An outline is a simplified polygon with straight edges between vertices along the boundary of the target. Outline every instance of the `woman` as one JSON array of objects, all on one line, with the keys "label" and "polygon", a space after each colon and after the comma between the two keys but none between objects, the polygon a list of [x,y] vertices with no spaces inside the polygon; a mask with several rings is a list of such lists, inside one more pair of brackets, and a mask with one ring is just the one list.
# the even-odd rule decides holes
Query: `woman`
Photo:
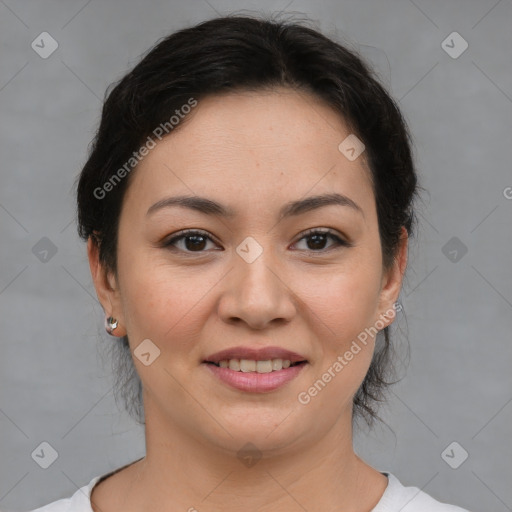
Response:
[{"label": "woman", "polygon": [[217,18],[171,35],[159,43],[107,96],[96,140],[78,182],[78,229],[87,245],[91,274],[106,317],[106,328],[134,365],[141,398],[128,406],[145,417],[146,456],[114,472],[93,479],[70,498],[45,506],[37,511],[257,511],[464,512],[458,507],[441,503],[414,487],[404,487],[394,475],[374,469],[353,452],[352,425],[359,415],[371,425],[376,414],[375,403],[383,397],[391,367],[389,330],[407,263],[407,245],[414,226],[413,204],[418,188],[406,124],[392,99],[355,54],[315,31],[299,25],[242,17]]}]

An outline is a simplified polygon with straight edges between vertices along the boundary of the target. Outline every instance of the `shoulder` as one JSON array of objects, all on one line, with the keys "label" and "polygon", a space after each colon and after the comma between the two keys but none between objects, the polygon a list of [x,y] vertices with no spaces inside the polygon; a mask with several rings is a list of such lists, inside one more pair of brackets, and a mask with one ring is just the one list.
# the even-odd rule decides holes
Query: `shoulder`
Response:
[{"label": "shoulder", "polygon": [[398,510],[402,512],[470,512],[467,510],[457,506],[444,503],[438,501],[416,487],[405,487],[393,474],[386,472],[388,479],[388,486],[377,506],[370,512],[394,512]]},{"label": "shoulder", "polygon": [[96,476],[86,485],[77,490],[71,497],[58,500],[31,511],[29,512],[93,512],[90,501],[90,497],[91,491],[94,486],[103,476]]},{"label": "shoulder", "polygon": [[91,503],[91,495],[94,487],[98,484],[112,476],[117,474],[131,466],[135,467],[136,464],[145,458],[143,456],[135,461],[102,475],[96,476],[86,485],[77,490],[71,497],[58,500],[36,509],[31,510],[30,512],[94,512]]}]

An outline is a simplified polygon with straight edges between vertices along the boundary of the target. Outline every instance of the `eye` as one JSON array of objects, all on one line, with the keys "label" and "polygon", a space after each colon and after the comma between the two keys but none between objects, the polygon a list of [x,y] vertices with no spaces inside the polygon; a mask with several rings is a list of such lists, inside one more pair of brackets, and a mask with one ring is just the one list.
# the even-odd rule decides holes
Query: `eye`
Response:
[{"label": "eye", "polygon": [[[164,247],[176,249],[186,253],[199,253],[206,252],[208,241],[214,242],[207,232],[192,229],[181,232],[174,236],[164,243]],[[324,252],[326,240],[333,240],[335,246],[340,246],[351,247],[350,243],[344,240],[329,229],[323,230],[315,228],[308,231],[300,238],[296,244],[309,238],[310,242],[305,249],[298,249],[303,250],[317,252]]]},{"label": "eye", "polygon": [[[195,230],[182,231],[182,232],[165,242],[164,247],[176,247],[182,251],[187,252],[204,252],[205,245],[207,245],[207,241],[213,241],[211,237],[206,232]],[[178,244],[179,242],[183,242],[179,248]]]},{"label": "eye", "polygon": [[344,240],[332,231],[328,229],[322,230],[315,228],[310,230],[309,230],[301,237],[297,243],[303,240],[309,239],[311,243],[306,243],[307,247],[302,250],[309,250],[315,252],[322,251],[325,247],[325,242],[329,239],[333,240],[336,243],[333,245],[349,247],[352,245],[350,243]]}]

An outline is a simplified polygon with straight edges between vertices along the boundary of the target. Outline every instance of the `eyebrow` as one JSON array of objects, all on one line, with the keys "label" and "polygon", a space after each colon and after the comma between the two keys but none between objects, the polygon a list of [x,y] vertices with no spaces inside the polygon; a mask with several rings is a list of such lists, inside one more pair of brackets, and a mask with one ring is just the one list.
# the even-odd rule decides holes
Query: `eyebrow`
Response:
[{"label": "eyebrow", "polygon": [[[179,196],[168,197],[158,201],[149,208],[146,214],[148,216],[163,208],[176,207],[187,208],[208,215],[220,216],[227,218],[232,218],[237,215],[234,210],[215,201],[204,197],[183,195]],[[342,194],[336,193],[331,194],[317,195],[294,201],[285,204],[279,212],[279,220],[293,216],[297,216],[307,212],[328,206],[335,205],[348,207],[358,212],[364,217],[364,213],[361,207],[350,198]]]}]

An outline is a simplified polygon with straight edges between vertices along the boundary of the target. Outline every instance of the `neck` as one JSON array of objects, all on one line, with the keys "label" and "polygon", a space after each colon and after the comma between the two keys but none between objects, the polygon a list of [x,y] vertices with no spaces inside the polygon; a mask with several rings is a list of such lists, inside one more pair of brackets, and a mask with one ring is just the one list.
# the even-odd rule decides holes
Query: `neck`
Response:
[{"label": "neck", "polygon": [[241,509],[268,512],[272,511],[321,510],[369,511],[377,504],[387,485],[387,478],[369,466],[353,452],[351,415],[336,423],[330,431],[315,443],[256,452],[256,458],[244,457],[238,452],[245,443],[236,443],[237,447],[231,450],[210,444],[186,431],[166,422],[153,411],[146,418],[146,457],[129,467],[122,505],[125,510],[172,512],[176,510],[195,511],[211,510],[236,511]]}]

